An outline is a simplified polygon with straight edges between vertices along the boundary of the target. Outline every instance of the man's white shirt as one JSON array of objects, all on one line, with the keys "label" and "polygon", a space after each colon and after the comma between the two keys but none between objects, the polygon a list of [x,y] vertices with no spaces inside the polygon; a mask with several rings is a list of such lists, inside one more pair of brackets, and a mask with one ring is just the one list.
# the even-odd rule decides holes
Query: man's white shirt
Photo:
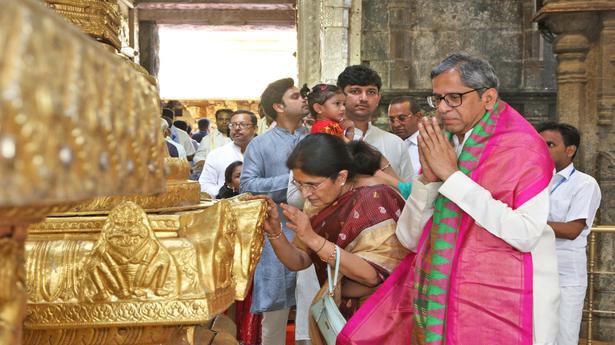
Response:
[{"label": "man's white shirt", "polygon": [[419,132],[417,131],[403,141],[407,144],[409,155],[411,162],[413,168],[414,176],[417,176],[421,166],[419,156],[418,144],[418,140]]},{"label": "man's white shirt", "polygon": [[187,158],[186,151],[182,145],[174,141],[169,137],[165,137],[165,141],[171,144],[172,145],[177,149],[178,153],[178,158],[188,159]]},{"label": "man's white shirt", "polygon": [[231,139],[222,134],[218,129],[212,129],[209,134],[202,138],[197,151],[196,152],[193,159],[194,162],[202,161],[206,160],[207,156],[211,151],[228,143],[231,142]]},{"label": "man's white shirt", "polygon": [[[558,319],[559,287],[555,246],[555,238],[553,230],[546,224],[549,211],[549,199],[548,188],[546,188],[521,206],[514,210],[491,196],[490,192],[458,170],[444,182],[436,182],[425,185],[416,176],[413,180],[412,190],[398,222],[396,234],[401,243],[407,248],[416,252],[418,243],[426,223],[433,214],[435,200],[439,193],[448,198],[474,219],[476,223],[521,252],[530,252],[533,259],[533,309],[534,343],[548,343],[554,341],[558,330]],[[456,136],[452,136],[457,156],[461,153],[464,143],[471,134],[471,130],[465,134],[463,142],[460,143]]]},{"label": "man's white shirt", "polygon": [[585,226],[579,236],[573,240],[557,238],[556,244],[561,286],[587,286],[587,268],[586,248],[588,236],[601,200],[601,192],[598,184],[594,178],[575,169],[572,163],[554,175],[549,187],[550,195],[550,210],[548,220],[555,222],[567,222],[579,219],[585,219]]},{"label": "man's white shirt", "polygon": [[395,135],[379,128],[368,122],[368,130],[364,133],[356,127],[354,138],[356,140],[362,140],[373,146],[381,152],[389,162],[394,170],[402,181],[409,181],[414,175],[414,171],[406,145],[402,139]]},{"label": "man's white shirt", "polygon": [[234,142],[230,142],[222,146],[211,151],[207,157],[201,174],[199,178],[199,182],[201,187],[201,192],[207,192],[210,196],[215,197],[225,182],[225,170],[230,164],[236,161],[243,161],[243,155],[239,146],[237,146]]},{"label": "man's white shirt", "polygon": [[183,146],[185,152],[187,156],[191,156],[191,155],[195,154],[195,149],[192,143],[192,139],[190,137],[187,132],[183,131],[183,130],[173,126],[171,131],[175,134],[176,138],[176,142]]}]

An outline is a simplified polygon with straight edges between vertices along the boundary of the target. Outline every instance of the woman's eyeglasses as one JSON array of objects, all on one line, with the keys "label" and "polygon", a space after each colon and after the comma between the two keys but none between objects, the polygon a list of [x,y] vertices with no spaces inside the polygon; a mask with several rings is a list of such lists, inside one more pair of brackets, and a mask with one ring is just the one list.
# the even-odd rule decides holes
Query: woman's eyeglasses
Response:
[{"label": "woman's eyeglasses", "polygon": [[297,189],[303,192],[307,192],[312,193],[320,188],[329,178],[325,178],[324,180],[317,184],[301,183],[297,181],[293,178],[291,182]]}]

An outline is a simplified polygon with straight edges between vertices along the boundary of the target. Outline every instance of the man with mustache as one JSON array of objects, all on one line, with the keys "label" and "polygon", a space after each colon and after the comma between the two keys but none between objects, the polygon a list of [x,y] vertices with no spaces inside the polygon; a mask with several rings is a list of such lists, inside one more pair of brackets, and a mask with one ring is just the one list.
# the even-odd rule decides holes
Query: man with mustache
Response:
[{"label": "man with mustache", "polygon": [[388,113],[390,126],[393,133],[402,139],[407,144],[408,150],[412,165],[414,175],[418,175],[420,167],[418,148],[418,124],[423,117],[423,114],[416,100],[408,96],[400,96],[392,99],[389,104]]},{"label": "man with mustache", "polygon": [[[378,325],[377,332],[366,323],[350,319],[341,335],[358,343],[453,345],[482,344],[524,345],[529,344],[553,344],[558,333],[559,283],[554,231],[547,224],[549,212],[549,186],[553,173],[553,163],[546,144],[533,127],[511,106],[499,98],[499,80],[493,67],[486,60],[463,53],[454,53],[433,68],[431,73],[432,93],[427,100],[440,116],[446,132],[442,132],[436,118],[424,118],[419,124],[419,152],[422,174],[413,179],[412,191],[397,224],[397,236],[401,243],[412,252],[369,301],[363,304],[363,315],[375,316],[373,324]],[[378,324],[378,316],[388,321]]]},{"label": "man with mustache", "polygon": [[203,170],[199,178],[199,182],[201,186],[201,192],[207,192],[210,196],[215,197],[225,182],[225,169],[232,163],[236,161],[243,161],[243,155],[249,143],[254,137],[257,130],[257,118],[255,114],[247,110],[238,110],[233,113],[228,127],[232,141],[211,151],[207,157]]}]

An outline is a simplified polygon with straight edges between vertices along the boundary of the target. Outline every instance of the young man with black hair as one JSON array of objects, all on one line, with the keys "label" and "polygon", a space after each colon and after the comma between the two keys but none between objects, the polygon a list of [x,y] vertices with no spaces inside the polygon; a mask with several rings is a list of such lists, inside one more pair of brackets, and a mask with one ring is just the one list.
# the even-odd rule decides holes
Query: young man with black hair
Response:
[{"label": "young man with black hair", "polygon": [[[276,121],[276,126],[251,141],[244,154],[244,163],[241,176],[240,193],[267,194],[278,204],[287,202],[287,190],[290,172],[286,164],[286,160],[296,145],[307,133],[301,125],[301,120],[308,112],[307,102],[300,94],[292,78],[286,78],[270,83],[261,95],[261,106],[266,115]],[[262,332],[262,344],[267,345],[285,345],[287,323],[289,310],[295,303],[295,294],[296,274],[288,269],[277,259],[269,241],[276,241],[274,236],[265,241],[262,254],[254,275],[253,298],[251,313],[263,313]],[[295,233],[286,228],[285,220],[282,216],[282,228],[287,238],[292,239]]]},{"label": "young man with black hair", "polygon": [[601,192],[599,186],[594,178],[576,169],[573,162],[580,144],[580,133],[576,128],[570,125],[561,123],[548,122],[540,124],[537,129],[545,141],[555,165],[556,172],[549,185],[550,209],[548,223],[555,233],[560,285],[560,305],[559,314],[560,326],[555,345],[574,345],[578,344],[580,326],[585,295],[587,287],[587,265],[586,250],[587,240],[593,221],[601,200]]},{"label": "young man with black hair", "polygon": [[198,125],[199,131],[196,133],[192,135],[192,139],[197,141],[199,144],[203,138],[208,135],[209,131],[209,126],[210,122],[209,119],[203,118],[198,120]]},{"label": "young man with black hair", "polygon": [[370,124],[373,117],[377,116],[379,103],[381,98],[380,91],[382,84],[381,79],[377,72],[364,65],[353,65],[346,68],[338,77],[337,86],[341,88],[346,96],[346,116],[355,123],[355,140],[363,140],[376,148],[384,155],[399,178],[404,181],[409,181],[414,174],[408,151],[403,141],[399,137]]},{"label": "young man with black hair", "polygon": [[[173,109],[169,108],[162,108],[162,117],[170,120],[170,138],[175,142],[183,146],[188,160],[192,161],[196,151],[193,145],[190,137],[186,131],[179,128],[174,125],[175,121],[175,113]],[[168,101],[171,103],[176,102],[181,105],[178,101]]]}]

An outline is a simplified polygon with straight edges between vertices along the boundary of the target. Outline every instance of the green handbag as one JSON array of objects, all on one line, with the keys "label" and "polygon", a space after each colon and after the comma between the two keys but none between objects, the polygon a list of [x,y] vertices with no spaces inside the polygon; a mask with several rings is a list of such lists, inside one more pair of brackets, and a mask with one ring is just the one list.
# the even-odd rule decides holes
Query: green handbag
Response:
[{"label": "green handbag", "polygon": [[345,319],[340,312],[333,298],[334,292],[337,282],[339,272],[340,254],[340,249],[336,244],[335,249],[336,262],[335,260],[335,272],[332,280],[330,267],[327,263],[328,289],[328,293],[325,293],[322,298],[310,307],[310,311],[311,315],[316,322],[321,333],[327,345],[335,345],[337,337],[346,323]]}]

